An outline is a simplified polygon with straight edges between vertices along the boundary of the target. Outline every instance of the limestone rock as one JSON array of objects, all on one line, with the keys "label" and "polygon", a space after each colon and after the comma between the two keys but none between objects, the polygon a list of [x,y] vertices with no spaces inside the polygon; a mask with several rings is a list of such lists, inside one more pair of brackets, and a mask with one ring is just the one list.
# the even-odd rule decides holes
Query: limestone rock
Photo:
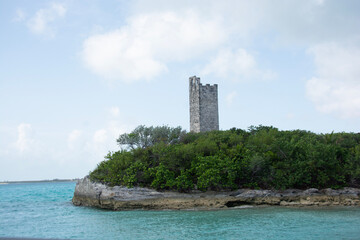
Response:
[{"label": "limestone rock", "polygon": [[302,195],[309,196],[316,195],[320,194],[319,190],[316,188],[312,188],[308,189],[304,191],[303,191]]},{"label": "limestone rock", "polygon": [[73,204],[79,206],[89,206],[107,209],[116,210],[151,209],[215,209],[259,205],[302,206],[335,206],[339,205],[346,206],[360,206],[360,189],[352,188],[346,188],[338,190],[328,189],[318,190],[320,189],[311,188],[304,191],[296,189],[288,189],[283,191],[240,189],[235,191],[219,192],[214,192],[210,191],[206,192],[192,191],[189,193],[180,193],[172,191],[157,191],[152,189],[139,187],[129,188],[121,186],[110,187],[100,183],[91,182],[89,178],[85,177],[84,179],[79,180],[75,188],[73,200]]}]

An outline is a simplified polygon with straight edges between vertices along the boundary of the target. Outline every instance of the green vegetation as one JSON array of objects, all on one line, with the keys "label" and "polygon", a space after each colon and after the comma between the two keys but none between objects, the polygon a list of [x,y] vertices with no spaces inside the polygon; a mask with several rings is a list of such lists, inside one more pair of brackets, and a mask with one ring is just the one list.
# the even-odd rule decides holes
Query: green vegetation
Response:
[{"label": "green vegetation", "polygon": [[113,185],[137,186],[186,191],[193,189],[206,190],[215,190],[234,189],[247,187],[254,188],[276,189],[297,188],[303,189],[311,187],[322,188],[338,188],[348,186],[360,187],[360,134],[346,133],[317,134],[304,130],[281,131],[273,127],[259,126],[251,126],[247,131],[235,128],[225,131],[215,131],[203,133],[186,133],[180,128],[140,126],[130,133],[121,135],[117,141],[123,150],[107,154],[105,158],[90,175],[91,180]]}]

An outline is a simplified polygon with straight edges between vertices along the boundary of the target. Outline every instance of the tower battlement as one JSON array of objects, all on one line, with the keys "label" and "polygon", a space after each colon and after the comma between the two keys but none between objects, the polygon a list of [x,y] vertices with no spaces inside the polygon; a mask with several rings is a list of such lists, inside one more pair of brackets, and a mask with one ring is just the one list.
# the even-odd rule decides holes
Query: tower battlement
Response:
[{"label": "tower battlement", "polygon": [[211,84],[202,85],[200,82],[200,78],[194,76],[189,78],[189,92],[190,114],[190,131],[197,132],[201,132],[215,130],[219,130],[218,102],[218,84],[210,85]]}]

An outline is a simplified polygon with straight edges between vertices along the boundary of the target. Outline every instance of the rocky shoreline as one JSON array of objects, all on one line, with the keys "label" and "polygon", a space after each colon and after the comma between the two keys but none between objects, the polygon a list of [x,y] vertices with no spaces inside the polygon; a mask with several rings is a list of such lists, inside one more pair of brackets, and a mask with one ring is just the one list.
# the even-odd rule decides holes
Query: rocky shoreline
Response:
[{"label": "rocky shoreline", "polygon": [[306,190],[290,189],[282,191],[270,190],[262,190],[240,189],[235,191],[219,192],[205,192],[193,191],[189,193],[182,193],[170,191],[160,192],[152,189],[139,187],[129,188],[120,186],[110,187],[100,183],[91,182],[87,176],[77,182],[75,189],[74,196],[72,200],[73,204],[77,206],[87,206],[113,210],[133,210],[137,209],[152,210],[175,209],[173,210],[188,209],[218,209],[256,205],[297,206],[360,206],[360,189],[356,188],[347,188],[336,190],[330,188],[321,190],[311,188]]}]

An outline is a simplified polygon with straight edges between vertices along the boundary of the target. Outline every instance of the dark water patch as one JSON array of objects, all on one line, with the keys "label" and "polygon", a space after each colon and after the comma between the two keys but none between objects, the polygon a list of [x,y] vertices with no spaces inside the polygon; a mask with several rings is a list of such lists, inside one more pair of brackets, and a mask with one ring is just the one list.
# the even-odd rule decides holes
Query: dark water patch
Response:
[{"label": "dark water patch", "polygon": [[236,207],[245,205],[249,205],[249,203],[244,201],[236,200],[234,201],[229,201],[226,203],[225,204],[226,207],[231,207],[229,208],[233,207]]}]

